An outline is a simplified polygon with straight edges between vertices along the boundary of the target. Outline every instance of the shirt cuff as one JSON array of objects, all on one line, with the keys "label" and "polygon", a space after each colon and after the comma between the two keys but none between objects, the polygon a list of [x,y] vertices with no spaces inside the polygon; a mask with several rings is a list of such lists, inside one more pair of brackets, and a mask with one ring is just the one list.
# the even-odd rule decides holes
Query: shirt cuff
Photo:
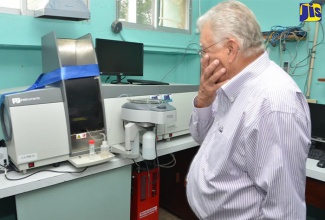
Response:
[{"label": "shirt cuff", "polygon": [[212,105],[211,105],[207,107],[199,108],[195,107],[196,100],[196,96],[193,100],[194,118],[193,116],[194,121],[198,122],[196,121],[200,120],[200,121],[204,120],[209,120],[212,116]]}]

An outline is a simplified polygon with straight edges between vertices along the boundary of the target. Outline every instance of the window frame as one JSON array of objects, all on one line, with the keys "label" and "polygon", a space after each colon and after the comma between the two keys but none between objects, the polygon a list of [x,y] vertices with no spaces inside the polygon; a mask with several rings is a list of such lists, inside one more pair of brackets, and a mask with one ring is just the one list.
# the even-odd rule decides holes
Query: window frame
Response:
[{"label": "window frame", "polygon": [[[1,7],[0,5],[0,13],[13,14],[23,15],[30,16],[34,16],[35,14],[35,10],[32,10],[28,9],[27,4],[27,0],[20,0],[20,8],[11,8]],[[89,10],[90,0],[82,0],[80,1],[85,1],[88,8]],[[9,1],[11,0],[7,0]]]},{"label": "window frame", "polygon": [[0,6],[0,13],[9,14],[14,14],[18,15],[22,14],[22,10],[20,9],[9,8],[3,7]]},{"label": "window frame", "polygon": [[21,0],[20,1],[19,8],[12,8],[0,6],[0,13],[13,14],[21,14],[21,10],[22,4]]},{"label": "window frame", "polygon": [[164,32],[177,33],[190,34],[192,33],[191,28],[192,30],[192,0],[186,0],[188,1],[187,6],[188,11],[187,15],[187,19],[188,23],[187,25],[189,30],[176,28],[158,26],[158,17],[159,13],[158,13],[160,5],[160,0],[153,0],[154,2],[152,7],[154,7],[153,14],[153,18],[154,24],[152,25],[139,24],[130,22],[122,21],[119,20],[119,14],[118,1],[120,0],[115,0],[116,6],[116,20],[121,22],[123,25],[123,27],[131,28],[135,29],[144,30],[148,30]]}]

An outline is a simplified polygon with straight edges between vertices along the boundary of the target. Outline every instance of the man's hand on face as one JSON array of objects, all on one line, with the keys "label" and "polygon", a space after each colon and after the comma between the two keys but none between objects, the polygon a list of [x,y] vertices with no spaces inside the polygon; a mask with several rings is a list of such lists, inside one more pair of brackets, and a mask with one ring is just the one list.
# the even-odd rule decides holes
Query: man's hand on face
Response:
[{"label": "man's hand on face", "polygon": [[197,98],[196,99],[196,104],[195,102],[196,107],[201,108],[209,106],[212,104],[216,97],[216,91],[224,84],[229,80],[223,80],[222,77],[226,72],[226,68],[220,68],[220,64],[219,60],[216,59],[210,62],[210,59],[208,55],[205,55],[201,60],[201,74],[200,85]]}]

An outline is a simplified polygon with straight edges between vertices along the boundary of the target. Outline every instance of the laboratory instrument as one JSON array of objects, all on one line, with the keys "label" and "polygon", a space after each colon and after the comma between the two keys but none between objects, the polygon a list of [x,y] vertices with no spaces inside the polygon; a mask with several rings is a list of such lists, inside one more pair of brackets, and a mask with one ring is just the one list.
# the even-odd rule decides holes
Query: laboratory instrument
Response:
[{"label": "laboratory instrument", "polygon": [[142,138],[142,158],[148,160],[152,160],[156,158],[156,143],[155,126],[158,124],[164,125],[165,124],[172,123],[176,121],[176,109],[168,103],[162,100],[142,99],[131,99],[121,107],[121,119],[126,121],[125,130],[125,139],[124,144],[112,145],[110,150],[114,153],[118,153],[125,154],[129,158],[135,158],[139,157],[140,131],[144,131]]}]

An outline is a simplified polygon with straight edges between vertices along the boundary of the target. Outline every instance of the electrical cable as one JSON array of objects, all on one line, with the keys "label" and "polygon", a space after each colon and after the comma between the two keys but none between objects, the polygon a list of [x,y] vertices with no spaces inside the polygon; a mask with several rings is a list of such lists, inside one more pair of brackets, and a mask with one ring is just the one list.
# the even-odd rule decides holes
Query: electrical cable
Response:
[{"label": "electrical cable", "polygon": [[[155,141],[155,150],[157,160],[158,158],[157,147],[157,143],[158,139],[157,141],[158,137],[157,139],[158,135],[157,131],[158,129],[156,124],[154,128],[153,128],[155,131],[155,138],[156,136]],[[159,161],[156,162],[159,164]]]},{"label": "electrical cable", "polygon": [[106,84],[107,82],[110,78],[110,76],[108,76],[105,81]]},{"label": "electrical cable", "polygon": [[301,38],[306,35],[306,31],[304,29],[303,31],[304,22],[302,22],[297,26],[289,26],[287,27],[278,25],[272,26],[270,31],[266,32],[263,32],[264,37],[266,34],[266,40],[265,44],[266,48],[268,47],[269,43],[274,47],[279,43],[280,47],[282,46],[282,40],[286,40],[291,35],[293,35],[301,37]]},{"label": "electrical cable", "polygon": [[5,171],[9,165],[5,166],[4,167],[1,163],[0,165],[0,170],[4,170]]},{"label": "electrical cable", "polygon": [[[96,138],[93,134],[92,136],[91,132],[97,132],[95,131],[88,131],[88,129],[86,133],[94,140],[98,141],[105,140],[106,135],[105,137],[104,133],[94,134],[98,136],[99,135],[104,136],[100,138]],[[71,136],[73,136],[72,134]]]},{"label": "electrical cable", "polygon": [[[295,65],[293,65],[293,64],[296,59],[298,55],[298,46],[299,44],[302,40],[302,38],[298,39],[297,39],[295,48],[296,48],[295,52],[295,56],[292,58],[292,56],[289,50],[287,51],[289,51],[289,55],[290,55],[292,59],[291,60],[290,64],[290,68],[294,68],[294,70],[292,74],[294,74],[294,72],[299,66],[302,61],[299,62]],[[309,29],[303,37],[306,37],[307,39],[307,43],[309,38],[309,34],[307,36],[307,32],[309,33],[310,29]],[[308,47],[308,43],[306,45],[307,53],[309,52]]]},{"label": "electrical cable", "polygon": [[[112,80],[111,82],[112,84],[117,83],[117,80]],[[126,77],[125,75],[122,79],[121,77],[121,81],[125,79]]]},{"label": "electrical cable", "polygon": [[5,177],[7,180],[14,181],[25,179],[38,173],[45,172],[61,173],[71,173],[69,174],[77,173],[81,173],[85,171],[89,167],[85,167],[83,170],[77,171],[63,171],[47,170],[43,170],[37,171],[26,176],[19,178],[14,178],[16,179],[10,178],[7,176],[7,168],[5,171]]},{"label": "electrical cable", "polygon": [[122,34],[123,33],[119,32],[120,38],[121,36],[122,41],[125,41],[125,39]]},{"label": "electrical cable", "polygon": [[[188,50],[192,45],[196,45],[200,47],[200,45],[196,43],[190,43],[185,49],[185,50],[181,58],[172,69],[169,70],[160,81],[163,82],[164,79],[179,66],[183,61]],[[198,48],[198,52],[200,51]]]},{"label": "electrical cable", "polygon": [[[320,42],[314,45],[313,46],[310,50],[311,51],[317,46],[323,43],[324,41],[324,30],[323,26],[321,22],[318,23],[320,24],[322,31],[322,38]],[[304,60],[308,59],[310,56],[309,54],[307,57],[302,60]]]},{"label": "electrical cable", "polygon": [[[310,59],[312,55],[312,53],[316,53],[314,52],[313,52],[315,47],[323,43],[324,41],[324,37],[325,35],[323,26],[321,22],[318,23],[320,24],[322,31],[322,38],[320,42],[314,45],[310,48],[309,49],[307,44],[308,53],[307,51],[308,55],[307,56],[298,62],[297,61],[296,65],[292,65],[293,62],[290,63],[290,67],[293,68],[293,72],[289,74],[293,77],[298,77],[306,75],[310,71],[310,67],[308,70],[301,74],[295,74],[296,69],[299,68],[304,67],[308,65],[310,65]],[[306,90],[307,82],[306,80],[304,87],[304,93],[306,93]],[[297,55],[297,51],[296,52],[296,54],[293,60],[295,60]],[[305,64],[301,65],[304,61],[308,61]],[[297,47],[296,49],[297,50]]]},{"label": "electrical cable", "polygon": [[[166,168],[171,168],[175,166],[176,164],[176,159],[174,155],[173,154],[169,154],[172,158],[172,160],[164,164],[160,164],[159,167]],[[171,164],[173,165],[170,165]]]},{"label": "electrical cable", "polygon": [[134,163],[134,164],[138,165],[136,166],[140,168],[140,166],[133,158],[132,160]]}]

